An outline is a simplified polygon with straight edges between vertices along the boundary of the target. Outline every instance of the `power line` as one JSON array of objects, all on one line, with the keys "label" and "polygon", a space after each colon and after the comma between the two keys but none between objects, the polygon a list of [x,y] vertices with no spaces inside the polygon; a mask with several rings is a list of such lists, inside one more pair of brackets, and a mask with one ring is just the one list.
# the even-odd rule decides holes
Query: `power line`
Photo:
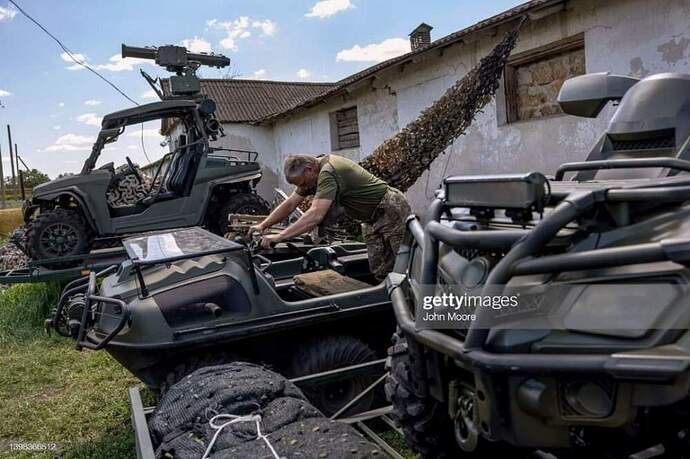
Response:
[{"label": "power line", "polygon": [[[77,64],[88,70],[109,85],[125,98],[137,106],[141,105],[130,97],[121,89],[86,63],[77,58],[74,54],[64,43],[48,30],[40,23],[25,11],[17,4],[15,0],[8,0],[14,7],[58,44],[63,51]],[[143,122],[141,125],[141,144],[144,155],[149,163],[151,162],[146,151],[144,140]]]},{"label": "power line", "polygon": [[138,106],[139,104],[116,85],[98,72],[87,64],[74,56],[74,53],[59,39],[49,31],[41,24],[25,11],[13,0],[8,0],[14,7],[58,44],[71,59],[77,64],[87,69],[109,85],[129,101]]}]

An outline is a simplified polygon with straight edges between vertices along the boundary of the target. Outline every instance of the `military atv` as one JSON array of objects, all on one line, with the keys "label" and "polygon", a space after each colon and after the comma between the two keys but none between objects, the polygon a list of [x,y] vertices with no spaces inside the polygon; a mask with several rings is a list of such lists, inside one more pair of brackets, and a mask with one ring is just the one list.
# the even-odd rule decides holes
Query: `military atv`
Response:
[{"label": "military atv", "polygon": [[[563,164],[550,180],[542,174],[449,177],[431,207],[431,220],[423,227],[415,217],[407,220],[411,251],[397,260],[409,267],[406,274],[390,274],[387,281],[399,329],[389,352],[392,364],[385,388],[408,443],[425,457],[492,457],[498,449],[550,451],[559,457],[653,458],[687,458],[690,451],[690,268],[690,75],[666,73],[639,79],[603,73],[586,75],[565,81],[558,100],[567,114],[596,117],[609,100],[621,101],[606,131],[584,162]],[[516,451],[498,455],[516,457]]]},{"label": "military atv", "polygon": [[[215,115],[216,103],[200,93],[199,81],[194,72],[199,65],[227,66],[230,60],[223,56],[188,53],[184,47],[168,46],[157,48],[133,48],[123,45],[122,56],[155,59],[158,64],[178,73],[169,79],[170,95],[164,96],[149,76],[144,75],[163,100],[106,115],[102,121],[102,128],[79,174],[60,178],[34,188],[31,200],[26,201],[23,208],[25,230],[19,244],[33,260],[50,259],[88,253],[98,240],[116,241],[124,235],[154,230],[202,225],[219,234],[224,234],[229,213],[266,214],[270,205],[256,193],[255,188],[262,176],[256,153],[211,147],[210,142],[225,134]],[[159,161],[152,176],[145,176],[127,156],[124,170],[116,170],[111,162],[96,168],[99,157],[106,146],[117,141],[130,126],[136,136],[140,123],[155,121],[182,126],[180,134],[170,140],[171,152]]]},{"label": "military atv", "polygon": [[[307,249],[295,245],[297,251],[306,250],[301,256],[286,259],[280,243],[275,249],[275,253],[259,254],[255,245],[248,246],[222,238],[198,227],[160,232],[126,239],[122,242],[130,258],[120,265],[71,283],[65,289],[47,325],[62,335],[75,338],[78,349],[104,349],[144,383],[165,392],[169,386],[199,367],[241,360],[264,364],[290,377],[303,376],[383,359],[395,327],[385,284],[376,282],[369,269],[366,247],[361,243],[339,243]],[[372,367],[365,365],[361,373],[352,378],[331,382],[306,391],[311,400],[326,414],[332,414],[372,383]],[[372,401],[373,394],[356,403],[356,409],[366,409]]]}]

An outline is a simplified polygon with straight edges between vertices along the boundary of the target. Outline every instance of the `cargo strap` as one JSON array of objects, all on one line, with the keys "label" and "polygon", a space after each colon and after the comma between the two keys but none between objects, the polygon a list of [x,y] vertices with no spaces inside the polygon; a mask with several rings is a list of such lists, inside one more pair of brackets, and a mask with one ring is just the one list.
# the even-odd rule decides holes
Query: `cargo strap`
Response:
[{"label": "cargo strap", "polygon": [[[219,414],[209,419],[209,425],[216,431],[209,444],[202,458],[203,459],[207,459],[212,451],[214,445],[220,433],[228,426],[242,422],[256,422],[257,438],[264,441],[270,450],[275,459],[284,459],[280,456],[279,456],[270,442],[267,436],[261,432],[261,424],[262,416],[255,414],[242,416],[227,414]],[[215,423],[226,419],[228,421],[219,425]]]}]

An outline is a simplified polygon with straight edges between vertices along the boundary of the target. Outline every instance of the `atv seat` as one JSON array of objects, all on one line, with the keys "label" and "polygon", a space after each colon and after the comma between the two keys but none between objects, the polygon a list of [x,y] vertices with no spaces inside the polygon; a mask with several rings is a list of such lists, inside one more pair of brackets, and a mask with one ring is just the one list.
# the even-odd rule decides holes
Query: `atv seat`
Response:
[{"label": "atv seat", "polygon": [[295,287],[310,296],[317,297],[345,293],[370,287],[372,286],[362,281],[357,280],[350,277],[344,276],[333,270],[326,270],[318,271],[296,275],[293,279]]}]

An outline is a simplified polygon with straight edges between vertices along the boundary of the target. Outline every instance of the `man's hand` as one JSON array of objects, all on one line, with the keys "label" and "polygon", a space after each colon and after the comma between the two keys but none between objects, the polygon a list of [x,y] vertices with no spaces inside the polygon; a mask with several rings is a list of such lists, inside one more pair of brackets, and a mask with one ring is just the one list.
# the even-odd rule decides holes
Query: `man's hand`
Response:
[{"label": "man's hand", "polygon": [[250,226],[249,228],[246,235],[248,239],[251,239],[254,233],[257,232],[261,234],[263,234],[266,229],[261,223]]},{"label": "man's hand", "polygon": [[279,235],[267,235],[262,237],[261,244],[261,248],[265,249],[269,249],[274,245],[279,242],[280,242],[281,239]]}]

